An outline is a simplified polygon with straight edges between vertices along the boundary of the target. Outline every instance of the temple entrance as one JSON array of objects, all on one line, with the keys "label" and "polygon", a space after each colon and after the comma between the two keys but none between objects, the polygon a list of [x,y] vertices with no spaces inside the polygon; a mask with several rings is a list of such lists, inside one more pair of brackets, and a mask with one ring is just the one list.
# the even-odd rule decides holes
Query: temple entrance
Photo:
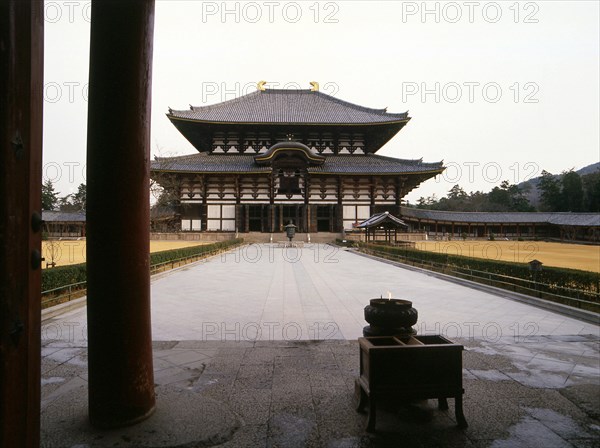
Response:
[{"label": "temple entrance", "polygon": [[297,231],[301,233],[305,231],[305,220],[304,216],[305,212],[305,205],[295,204],[293,205],[278,205],[275,209],[275,232],[284,232],[284,226],[291,222],[297,226]]},{"label": "temple entrance", "polygon": [[291,220],[293,224],[298,225],[299,221],[298,216],[298,206],[294,205],[291,206],[286,205],[282,206],[282,214],[284,227]]},{"label": "temple entrance", "polygon": [[334,231],[334,206],[328,205],[322,206],[317,206],[317,232],[330,232]]},{"label": "temple entrance", "polygon": [[248,208],[248,231],[253,232],[263,232],[263,205],[249,205]]}]

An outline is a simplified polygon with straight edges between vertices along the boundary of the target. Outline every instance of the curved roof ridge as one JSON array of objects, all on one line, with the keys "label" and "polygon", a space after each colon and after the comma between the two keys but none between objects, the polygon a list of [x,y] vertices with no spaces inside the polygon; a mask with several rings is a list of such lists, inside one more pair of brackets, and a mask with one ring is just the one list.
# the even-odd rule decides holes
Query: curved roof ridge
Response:
[{"label": "curved roof ridge", "polygon": [[220,122],[271,123],[288,123],[358,124],[406,122],[410,119],[408,112],[396,113],[387,112],[387,108],[379,109],[371,108],[352,103],[322,92],[305,89],[268,89],[264,91],[256,91],[228,100],[205,106],[192,106],[188,109],[176,109],[169,108],[167,115],[170,119],[179,119],[197,121]]},{"label": "curved roof ridge", "polygon": [[387,112],[387,108],[377,109],[359,105],[324,93],[319,91],[316,92],[312,92],[320,96],[327,98],[328,100],[337,102],[337,103],[352,107],[358,110],[373,113],[389,116],[394,115],[408,116],[408,111],[396,113]]},{"label": "curved roof ridge", "polygon": [[255,96],[263,92],[257,90],[257,91],[253,92],[243,95],[227,100],[207,105],[199,106],[189,105],[192,107],[189,109],[173,109],[169,108],[170,112],[167,116],[173,112],[186,112],[190,111],[210,110],[215,107],[227,104],[227,105],[234,104],[250,96]]},{"label": "curved roof ridge", "polygon": [[[208,105],[197,106],[191,105],[192,110],[208,110],[213,107],[238,102],[250,97],[266,94],[284,94],[293,93],[315,95],[326,98],[325,99],[363,111],[373,113],[390,116],[391,115],[401,115],[406,116],[409,111],[401,112],[387,112],[387,108],[373,108],[364,106],[348,101],[336,97],[319,91],[313,91],[309,89],[267,89],[264,91],[259,91],[259,90],[224,101]],[[180,112],[187,111],[187,109],[173,109],[174,112]]]},{"label": "curved roof ridge", "polygon": [[[378,158],[383,159],[395,161],[400,161],[406,163],[420,164],[431,165],[443,165],[443,160],[442,160],[438,162],[423,162],[423,158],[422,157],[417,159],[402,159],[390,156],[385,156],[377,154],[373,154],[369,153],[370,154],[364,154],[365,156],[369,156],[373,157],[374,156]],[[351,155],[354,156],[356,155]]]}]

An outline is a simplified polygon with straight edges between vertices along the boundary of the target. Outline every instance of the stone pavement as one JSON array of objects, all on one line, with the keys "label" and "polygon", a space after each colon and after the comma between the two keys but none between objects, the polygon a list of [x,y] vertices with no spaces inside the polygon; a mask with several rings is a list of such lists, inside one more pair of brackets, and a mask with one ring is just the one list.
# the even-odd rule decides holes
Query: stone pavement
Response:
[{"label": "stone pavement", "polygon": [[[592,447],[600,444],[600,340],[598,327],[510,300],[341,251],[335,252],[322,247],[318,256],[306,251],[297,261],[280,249],[255,260],[250,249],[232,254],[184,268],[153,279],[154,360],[158,409],[151,418],[134,427],[110,431],[96,431],[87,424],[87,359],[85,337],[85,308],[71,311],[43,321],[42,382],[42,447],[161,447],[165,446],[276,447],[397,447],[401,446],[498,447]],[[442,333],[465,346],[464,361],[465,414],[470,426],[465,431],[455,428],[452,399],[449,411],[439,411],[423,402],[419,412],[391,403],[383,403],[377,419],[378,433],[372,436],[363,431],[367,418],[353,409],[354,378],[358,376],[358,337],[364,323],[361,311],[369,298],[388,292],[412,300],[420,314],[419,334]]]}]

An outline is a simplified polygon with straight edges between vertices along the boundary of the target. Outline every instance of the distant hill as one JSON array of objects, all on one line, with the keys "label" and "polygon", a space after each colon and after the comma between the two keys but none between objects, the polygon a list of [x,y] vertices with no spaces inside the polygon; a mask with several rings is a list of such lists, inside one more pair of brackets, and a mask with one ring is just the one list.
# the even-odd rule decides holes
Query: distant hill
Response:
[{"label": "distant hill", "polygon": [[[518,186],[524,193],[532,206],[538,207],[540,202],[539,193],[537,186],[542,176],[538,176],[540,177],[533,178],[523,182],[519,183]],[[576,171],[580,176],[590,174],[600,170],[600,162],[596,162],[596,163],[588,165]],[[560,177],[560,174],[554,174],[556,178]]]},{"label": "distant hill", "polygon": [[595,172],[599,170],[600,170],[600,161],[596,163],[592,164],[582,168],[576,171],[576,172],[582,176],[588,174]]}]

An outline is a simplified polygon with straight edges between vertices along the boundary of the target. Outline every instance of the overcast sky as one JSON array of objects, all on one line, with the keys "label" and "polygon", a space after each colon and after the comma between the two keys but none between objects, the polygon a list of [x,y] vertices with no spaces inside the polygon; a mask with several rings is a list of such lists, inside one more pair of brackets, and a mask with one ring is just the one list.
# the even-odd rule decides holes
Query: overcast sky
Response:
[{"label": "overcast sky", "polygon": [[[442,160],[449,166],[444,175],[426,182],[406,197],[412,202],[434,193],[442,197],[455,183],[467,190],[489,190],[503,180],[516,183],[540,174],[542,168],[555,173],[571,168],[577,169],[600,160],[599,123],[599,1],[476,2],[315,1],[213,2],[157,0],[156,9],[153,74],[152,155],[194,154],[195,150],[164,116],[169,107],[176,109],[211,104],[253,92],[258,80],[268,80],[267,88],[309,88],[309,81],[318,81],[323,92],[360,105],[396,112],[409,111],[413,120],[377,154],[432,162]],[[85,176],[90,4],[89,2],[45,2],[44,179],[52,179],[62,194],[74,192]]]}]

